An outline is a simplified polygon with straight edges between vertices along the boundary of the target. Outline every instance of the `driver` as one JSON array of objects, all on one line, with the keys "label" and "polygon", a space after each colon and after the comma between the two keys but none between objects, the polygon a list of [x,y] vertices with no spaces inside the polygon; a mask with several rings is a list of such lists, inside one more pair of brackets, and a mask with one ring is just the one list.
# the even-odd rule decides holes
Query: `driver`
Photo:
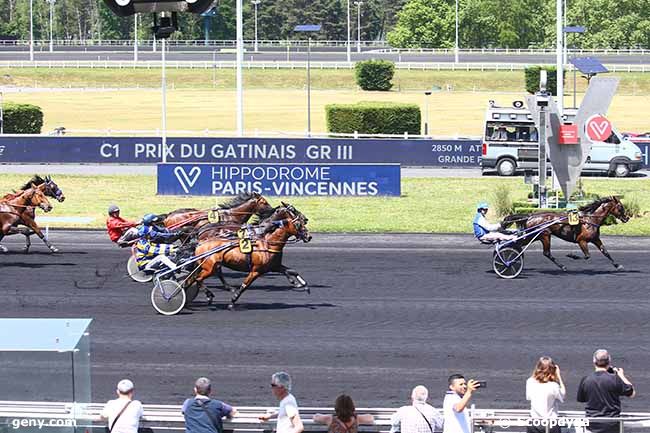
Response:
[{"label": "driver", "polygon": [[474,236],[480,241],[500,241],[513,240],[518,237],[515,235],[507,234],[499,232],[501,228],[501,224],[491,224],[485,217],[489,209],[489,206],[487,202],[482,202],[477,205],[477,212],[473,221]]},{"label": "driver", "polygon": [[137,222],[130,221],[125,219],[120,216],[120,209],[116,204],[111,204],[108,208],[108,218],[106,222],[107,231],[110,238],[112,242],[117,242],[120,238],[127,230],[137,226]]},{"label": "driver", "polygon": [[176,253],[177,247],[171,244],[178,237],[179,233],[170,231],[168,229],[155,225],[159,221],[157,216],[153,214],[146,214],[142,220],[142,225],[139,229],[138,234],[140,238],[136,245],[136,262],[140,271],[152,272],[158,269],[161,265],[165,265],[170,269],[174,268],[175,264],[169,256]]}]

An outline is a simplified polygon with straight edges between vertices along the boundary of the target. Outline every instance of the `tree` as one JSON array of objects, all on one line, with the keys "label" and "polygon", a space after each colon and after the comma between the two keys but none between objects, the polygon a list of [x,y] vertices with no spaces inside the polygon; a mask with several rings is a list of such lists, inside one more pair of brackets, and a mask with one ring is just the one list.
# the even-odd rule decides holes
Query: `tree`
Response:
[{"label": "tree", "polygon": [[452,47],[454,43],[454,34],[455,11],[446,0],[410,0],[398,14],[397,24],[387,35],[387,40],[392,46],[400,48],[439,47]]}]

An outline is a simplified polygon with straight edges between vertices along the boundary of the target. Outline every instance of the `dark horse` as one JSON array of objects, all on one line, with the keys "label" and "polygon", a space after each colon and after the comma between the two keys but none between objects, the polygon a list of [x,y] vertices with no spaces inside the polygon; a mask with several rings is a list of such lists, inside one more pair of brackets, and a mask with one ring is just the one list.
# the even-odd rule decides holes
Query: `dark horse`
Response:
[{"label": "dark horse", "polygon": [[[579,208],[579,217],[578,224],[570,225],[568,218],[568,213],[541,212],[528,215],[515,214],[505,218],[502,224],[505,228],[515,222],[520,229],[530,229],[558,218],[563,219],[548,227],[539,237],[543,245],[543,254],[565,272],[566,267],[558,262],[551,254],[551,234],[568,242],[577,243],[582,251],[586,260],[590,258],[588,243],[594,244],[610,261],[617,270],[622,270],[623,266],[615,262],[605,248],[600,238],[600,227],[607,216],[612,215],[625,223],[630,219],[623,205],[617,197],[612,196],[597,200],[592,203]],[[569,254],[568,258],[579,259],[580,257],[574,254]]]},{"label": "dark horse", "polygon": [[46,196],[39,188],[34,186],[12,196],[11,198],[5,199],[0,203],[0,240],[11,231],[12,227],[21,224],[27,225],[44,241],[51,251],[55,252],[55,249],[45,238],[33,219],[34,211],[34,207],[39,207],[46,212],[50,211],[52,207]]},{"label": "dark horse", "polygon": [[282,257],[283,249],[290,237],[294,236],[298,239],[308,243],[312,239],[306,226],[308,221],[306,217],[294,208],[290,208],[283,203],[284,208],[288,209],[289,217],[272,223],[268,225],[265,233],[255,240],[252,253],[248,254],[242,253],[235,242],[227,238],[213,238],[198,245],[195,251],[196,256],[206,252],[214,248],[228,244],[234,244],[211,255],[201,263],[201,269],[195,279],[200,288],[203,284],[204,280],[220,270],[223,265],[234,270],[248,273],[241,285],[233,290],[231,300],[228,308],[232,309],[239,298],[258,277],[269,272],[276,272],[287,274],[288,268],[282,264]]},{"label": "dark horse", "polygon": [[227,202],[223,203],[216,208],[209,210],[202,210],[190,208],[178,209],[166,214],[160,215],[164,220],[164,226],[171,229],[176,230],[187,227],[198,228],[208,223],[211,218],[219,222],[245,223],[254,213],[264,218],[271,214],[274,210],[263,196],[258,193],[242,193]]},{"label": "dark horse", "polygon": [[[37,187],[45,196],[53,198],[60,202],[65,201],[65,195],[56,183],[48,175],[44,178],[38,175],[34,175],[29,181],[20,188],[20,191],[5,195],[0,201],[3,202],[16,197],[25,190],[33,186]],[[27,253],[31,245],[31,241],[30,236],[38,232],[32,226],[19,222],[18,225],[25,225],[25,227],[14,226],[10,228],[9,232],[4,235],[8,236],[14,234],[23,234],[25,237],[25,246],[22,250]],[[35,209],[31,207],[31,212],[30,217],[33,222],[35,218]],[[48,246],[52,252],[57,252],[56,247],[49,245]],[[0,245],[0,252],[6,252],[6,249]],[[34,224],[40,233],[40,228]]]}]

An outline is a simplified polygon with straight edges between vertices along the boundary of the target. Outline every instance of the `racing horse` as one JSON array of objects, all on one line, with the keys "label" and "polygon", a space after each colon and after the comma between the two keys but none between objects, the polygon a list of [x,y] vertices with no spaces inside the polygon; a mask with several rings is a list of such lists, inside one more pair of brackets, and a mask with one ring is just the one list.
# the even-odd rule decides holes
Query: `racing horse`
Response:
[{"label": "racing horse", "polygon": [[38,187],[32,186],[4,201],[0,202],[0,240],[11,231],[12,227],[21,224],[26,225],[39,236],[52,252],[56,252],[58,250],[50,244],[34,221],[34,207],[39,207],[46,212],[50,211],[52,207],[46,196]]},{"label": "racing horse", "polygon": [[258,193],[255,192],[251,193],[242,193],[230,200],[210,210],[202,210],[191,208],[178,209],[166,214],[158,215],[165,227],[174,230],[190,227],[197,229],[209,222],[223,222],[244,223],[254,214],[260,215],[260,217],[264,218],[271,214],[274,210],[263,196]]},{"label": "racing horse", "polygon": [[228,308],[232,310],[240,297],[252,284],[258,277],[269,272],[276,272],[286,274],[290,272],[297,273],[282,264],[283,249],[290,237],[295,236],[297,240],[308,242],[312,239],[306,226],[308,219],[300,212],[282,203],[289,213],[289,218],[276,221],[268,225],[267,232],[254,241],[253,250],[250,254],[242,253],[235,242],[226,238],[213,238],[203,243],[199,244],[195,251],[195,257],[219,246],[230,244],[230,246],[209,256],[200,265],[201,269],[196,276],[193,281],[188,281],[188,287],[195,281],[202,289],[204,280],[220,270],[222,266],[238,271],[248,273],[239,287],[231,289],[232,295]]},{"label": "racing horse", "polygon": [[[558,219],[556,223],[549,226],[539,237],[543,245],[543,254],[557,266],[566,272],[567,268],[556,260],[551,253],[551,234],[570,243],[578,243],[586,261],[590,258],[588,244],[592,242],[617,270],[623,270],[623,266],[614,261],[600,239],[600,228],[607,216],[611,215],[625,223],[630,219],[623,205],[617,197],[611,196],[595,201],[579,208],[579,217],[578,224],[574,225],[570,224],[567,212],[558,213],[550,212],[542,212],[526,215],[518,214],[507,216],[502,223],[503,228],[516,223],[519,229],[530,229],[552,221]],[[581,259],[578,255],[572,253],[567,256],[574,259]]]},{"label": "racing horse", "polygon": [[[34,175],[30,180],[21,187],[19,191],[5,195],[0,201],[1,202],[17,197],[23,191],[33,186],[37,187],[45,196],[53,198],[60,202],[65,201],[65,195],[58,185],[54,182],[50,176],[43,178],[38,175]],[[25,245],[22,252],[28,253],[31,244],[30,236],[36,232],[30,227],[22,227],[12,226],[6,236],[14,234],[23,234],[25,237]],[[35,217],[35,211],[32,207],[30,216],[33,221]],[[6,248],[0,245],[0,252],[6,252]],[[54,252],[59,251],[55,247],[49,248]]]}]

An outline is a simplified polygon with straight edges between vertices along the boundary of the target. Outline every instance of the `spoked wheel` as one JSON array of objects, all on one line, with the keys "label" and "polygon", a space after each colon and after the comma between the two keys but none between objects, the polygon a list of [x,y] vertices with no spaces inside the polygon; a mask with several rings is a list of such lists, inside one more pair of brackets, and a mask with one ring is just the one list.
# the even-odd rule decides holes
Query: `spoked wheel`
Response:
[{"label": "spoked wheel", "polygon": [[186,301],[186,294],[185,292],[179,283],[173,280],[158,280],[154,286],[151,293],[151,301],[154,308],[160,313],[164,315],[174,315],[181,311],[185,305]]},{"label": "spoked wheel", "polygon": [[520,249],[512,247],[504,247],[494,252],[493,261],[493,270],[499,277],[507,279],[512,279],[517,277],[523,269],[524,263],[524,256]]},{"label": "spoked wheel", "polygon": [[139,269],[137,265],[135,256],[132,255],[129,259],[127,263],[127,270],[128,274],[134,281],[142,283],[151,281],[154,275],[150,274],[147,274]]}]

